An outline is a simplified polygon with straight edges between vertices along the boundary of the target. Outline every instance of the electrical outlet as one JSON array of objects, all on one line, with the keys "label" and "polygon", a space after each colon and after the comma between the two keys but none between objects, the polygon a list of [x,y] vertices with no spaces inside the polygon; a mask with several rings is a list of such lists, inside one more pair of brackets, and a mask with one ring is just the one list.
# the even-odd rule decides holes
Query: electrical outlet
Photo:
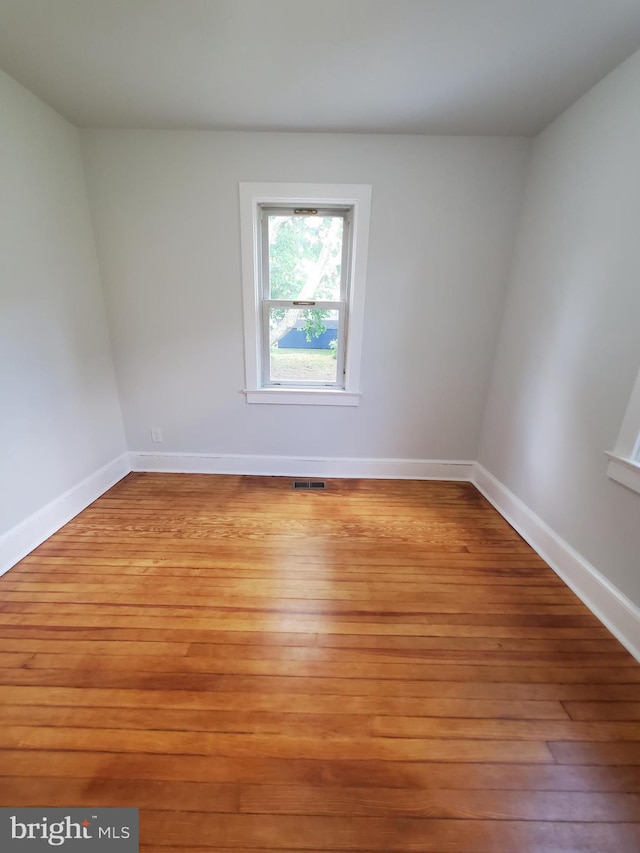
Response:
[{"label": "electrical outlet", "polygon": [[162,435],[162,431],[160,427],[152,427],[150,431],[151,431],[151,436],[152,442],[162,442],[163,440]]}]

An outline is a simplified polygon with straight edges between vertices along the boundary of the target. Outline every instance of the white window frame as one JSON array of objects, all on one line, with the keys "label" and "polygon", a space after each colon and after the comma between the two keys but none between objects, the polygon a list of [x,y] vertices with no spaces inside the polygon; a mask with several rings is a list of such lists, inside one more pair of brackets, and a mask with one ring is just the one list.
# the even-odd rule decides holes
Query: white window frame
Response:
[{"label": "white window frame", "polygon": [[630,399],[614,451],[605,453],[610,458],[607,472],[608,476],[635,492],[640,493],[640,373],[639,371]]},{"label": "white window frame", "polygon": [[[371,185],[272,183],[239,183],[240,203],[243,292],[245,337],[245,395],[248,403],[358,406],[361,398],[360,378],[371,197]],[[336,208],[349,211],[351,233],[347,275],[349,283],[347,290],[345,310],[347,319],[344,352],[343,383],[339,374],[340,387],[284,386],[269,385],[264,383],[266,350],[263,341],[263,305],[261,212],[264,207]]]}]

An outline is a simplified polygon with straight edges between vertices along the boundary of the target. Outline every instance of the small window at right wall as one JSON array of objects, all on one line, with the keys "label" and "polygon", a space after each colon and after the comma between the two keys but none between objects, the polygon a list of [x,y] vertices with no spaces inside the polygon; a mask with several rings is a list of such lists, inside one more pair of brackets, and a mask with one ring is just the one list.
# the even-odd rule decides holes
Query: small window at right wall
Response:
[{"label": "small window at right wall", "polygon": [[640,372],[639,371],[614,452],[606,452],[609,457],[608,476],[630,489],[640,493]]}]

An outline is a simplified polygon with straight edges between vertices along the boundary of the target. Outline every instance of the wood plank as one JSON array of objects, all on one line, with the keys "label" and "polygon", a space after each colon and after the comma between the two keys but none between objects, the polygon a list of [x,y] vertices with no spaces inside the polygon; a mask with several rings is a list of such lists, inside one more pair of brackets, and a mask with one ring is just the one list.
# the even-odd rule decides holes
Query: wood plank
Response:
[{"label": "wood plank", "polygon": [[73,803],[98,806],[164,810],[173,812],[205,810],[209,812],[234,813],[238,811],[240,786],[221,783],[131,779],[127,778],[65,778],[63,786],[59,777],[42,777],[32,779],[21,776],[0,776],[0,805],[16,808],[42,806],[64,808]]},{"label": "wood plank", "polygon": [[[421,637],[425,636],[490,637],[555,637],[559,639],[588,638],[598,634],[598,627],[591,624],[592,620],[573,617],[538,617],[530,620],[525,616],[518,618],[463,614],[441,615],[433,614],[421,624],[400,624],[395,620],[372,622],[283,617],[278,620],[284,634],[300,633],[304,634],[313,633],[335,635]],[[90,613],[83,605],[40,604],[36,603],[0,604],[0,626],[55,627],[115,627],[128,628],[134,621],[137,628],[160,629],[218,630],[226,632],[257,632],[262,634],[270,628],[265,617],[251,618],[250,613],[242,617],[210,610],[208,615],[202,615],[202,609],[188,608],[164,608],[155,611],[152,605],[135,607],[115,606],[111,608],[93,606]]]},{"label": "wood plank", "polygon": [[[103,641],[169,643],[189,643],[198,642],[247,645],[317,645],[317,635],[301,632],[293,633],[226,631],[218,631],[213,628],[193,629],[186,627],[168,628],[79,626],[69,624],[53,625],[11,624],[13,625],[0,625],[0,638],[17,639],[58,640],[92,640]],[[435,638],[439,642],[468,642],[464,639]],[[502,642],[497,639],[489,642]]]},{"label": "wood plank", "polygon": [[607,668],[594,666],[578,668],[543,666],[509,666],[499,665],[487,666],[428,663],[364,663],[353,661],[344,663],[309,661],[250,660],[237,657],[223,659],[207,657],[162,658],[154,655],[103,655],[97,654],[81,655],[36,653],[27,664],[28,668],[50,670],[58,668],[91,669],[96,667],[105,672],[134,668],[138,672],[238,674],[288,676],[303,675],[325,678],[445,681],[458,681],[539,683],[640,684],[640,666]]},{"label": "wood plank", "polygon": [[448,717],[478,719],[522,719],[567,720],[568,716],[560,701],[529,701],[515,700],[420,698],[393,696],[311,694],[251,692],[156,690],[76,688],[0,686],[0,703],[6,705],[41,707],[52,709],[58,706],[110,708],[149,708],[202,709],[228,711],[248,710],[284,713],[394,715],[413,715],[419,717]]},{"label": "wood plank", "polygon": [[74,687],[128,689],[249,692],[258,691],[267,694],[297,693],[347,695],[398,696],[432,698],[550,701],[638,701],[640,697],[640,684],[585,683],[581,684],[553,683],[413,681],[394,679],[360,679],[295,676],[190,673],[180,672],[157,672],[141,673],[116,670],[108,671],[85,669],[58,670],[16,668],[0,670],[0,683],[13,686]]},{"label": "wood plank", "polygon": [[373,553],[358,553],[357,539],[353,548],[350,543],[348,556],[340,561],[340,553],[334,549],[331,559],[304,551],[295,560],[295,548],[288,550],[287,561],[282,562],[280,549],[275,553],[261,546],[258,554],[250,541],[225,551],[221,546],[203,556],[190,555],[122,557],[113,549],[106,555],[95,554],[88,549],[71,553],[61,547],[56,550],[57,536],[48,540],[35,551],[25,557],[11,570],[15,573],[38,571],[50,566],[61,568],[86,569],[92,574],[92,567],[109,570],[108,575],[150,573],[164,569],[181,572],[234,572],[238,577],[267,575],[297,577],[302,573],[314,577],[318,572],[338,576],[348,575],[368,577],[381,575],[388,580],[391,574],[394,580],[408,574],[414,579],[429,577],[434,574],[444,577],[451,573],[454,578],[460,574],[474,576],[482,574],[502,584],[512,578],[527,577],[527,582],[535,582],[536,577],[560,587],[563,581],[531,550],[517,557],[509,555],[472,556],[466,551],[449,554],[445,557],[422,554],[416,549],[395,551],[391,557],[379,548]]},{"label": "wood plank", "polygon": [[[474,613],[473,597],[461,599],[455,594],[431,594],[423,606],[401,602],[389,603],[386,599],[361,601],[354,599],[343,601],[337,597],[332,599],[312,598],[279,598],[275,589],[273,597],[225,595],[221,592],[200,594],[178,590],[166,593],[161,591],[154,593],[155,606],[174,606],[178,595],[181,606],[210,607],[221,609],[288,613],[344,615],[348,617],[371,615],[377,622],[381,617],[420,623],[432,613],[445,614]],[[146,591],[138,587],[136,591],[120,591],[119,587],[99,589],[93,592],[84,591],[81,584],[69,584],[60,589],[40,591],[13,592],[9,587],[2,596],[6,602],[30,602],[34,600],[56,604],[73,603],[82,600],[84,605],[127,605],[144,604],[149,599]],[[539,602],[523,596],[502,596],[496,592],[492,610],[496,615],[517,613],[556,616],[583,615],[583,605],[577,603],[561,604],[554,602],[553,596]],[[507,602],[500,598],[511,598]]]},{"label": "wood plank", "polygon": [[640,702],[572,702],[563,703],[566,710],[572,720],[627,720],[640,721]]},{"label": "wood plank", "polygon": [[3,638],[1,644],[4,652],[0,654],[0,666],[4,666],[3,659],[3,653],[22,653],[28,661],[34,653],[41,653],[66,655],[83,653],[95,655],[102,654],[109,655],[170,656],[177,657],[186,656],[193,644],[150,641],[129,642],[125,641],[83,640],[79,639],[63,640],[54,638],[48,639],[33,639],[21,637],[17,639],[9,638]]},{"label": "wood plank", "polygon": [[635,743],[619,743],[569,742],[561,741],[557,742],[549,741],[548,745],[556,761],[566,764],[593,764],[618,766],[623,765],[640,765],[640,760],[640,733]]},{"label": "wood plank", "polygon": [[252,757],[328,759],[361,759],[403,761],[401,760],[520,763],[539,763],[552,762],[553,758],[544,742],[525,741],[426,739],[420,740],[357,737],[343,738],[301,736],[217,733],[161,730],[126,730],[102,728],[78,729],[74,727],[33,727],[26,725],[12,725],[0,729],[0,749],[91,750],[109,752],[117,751],[187,755],[225,755],[239,758]]},{"label": "wood plank", "polygon": [[[487,651],[522,652],[526,653],[540,652],[558,655],[565,653],[578,654],[621,653],[620,643],[609,636],[598,639],[585,639],[563,635],[561,645],[556,636],[538,638],[523,636],[499,636],[494,637],[474,635],[462,637],[444,634],[437,634],[431,627],[429,636],[366,635],[316,634],[315,645],[321,647],[395,650],[467,649]],[[527,634],[526,630],[522,629],[521,634]],[[212,642],[209,637],[203,642]],[[193,643],[202,641],[194,638]]]},{"label": "wood plank", "polygon": [[[474,598],[483,593],[484,587],[468,580],[459,584],[350,584],[343,580],[318,584],[290,583],[248,579],[242,582],[231,580],[215,581],[200,578],[191,580],[189,595],[185,594],[184,583],[157,582],[155,589],[156,602],[171,604],[178,599],[184,604],[202,605],[211,602],[220,607],[255,607],[270,606],[271,601],[285,601],[290,608],[305,606],[321,613],[329,601],[333,612],[349,612],[355,609],[362,613],[373,612],[424,613],[416,607],[416,595],[424,596],[429,603],[430,611],[449,612],[451,604],[457,599],[460,612],[472,612]],[[66,600],[65,596],[74,596],[92,603],[114,603],[113,592],[131,604],[146,588],[149,578],[143,577],[136,580],[123,581],[113,578],[110,583],[81,583],[76,580],[20,581],[5,582],[7,601]],[[492,587],[492,596],[496,605],[520,604],[527,607],[539,605],[554,612],[572,613],[580,611],[573,594],[566,590],[523,585]],[[498,612],[513,612],[502,608]]]},{"label": "wood plank", "polygon": [[286,736],[359,737],[370,729],[370,716],[339,713],[288,712],[283,709],[276,711],[250,710],[238,708],[231,711],[225,710],[178,708],[156,708],[148,704],[145,708],[132,707],[48,706],[0,705],[0,726],[33,726],[124,729],[128,731],[153,729],[186,732],[238,732],[246,734],[270,734]]},{"label": "wood plank", "polygon": [[[133,557],[160,558],[168,554],[201,556],[210,552],[213,543],[217,550],[221,543],[216,540],[202,541],[193,538],[187,539],[163,537],[162,541],[154,535],[150,535],[146,538],[119,537],[118,550],[119,554]],[[61,531],[57,533],[53,545],[46,542],[39,546],[39,553],[52,555],[83,554],[90,556],[94,552],[98,556],[111,553],[114,541],[106,533],[101,540],[95,537],[83,537],[74,541],[73,537]],[[466,545],[436,542],[421,547],[431,555],[441,555],[456,554],[466,554],[470,551]],[[300,548],[299,558],[304,561],[306,552],[315,545],[304,530],[299,534],[306,542],[305,548]],[[281,551],[282,545],[279,534],[274,532],[272,547]],[[390,556],[379,565],[394,565],[394,559]],[[505,552],[519,554],[526,553],[526,548]],[[259,535],[260,531],[251,530],[248,535]],[[239,529],[234,532],[238,539],[242,535]],[[372,536],[369,547],[376,543]],[[262,535],[270,529],[265,526]]]},{"label": "wood plank", "polygon": [[[192,643],[187,651],[188,656],[214,660],[227,659],[232,650],[239,659],[292,660],[308,662],[341,663],[404,663],[435,664],[445,662],[451,664],[481,666],[511,665],[516,663],[520,666],[542,666],[547,665],[605,667],[634,667],[635,663],[630,654],[621,652],[589,654],[584,652],[573,653],[516,651],[496,649],[475,649],[469,644],[464,648],[429,649],[399,648],[386,649],[380,646],[371,649],[364,646],[325,647],[320,645],[314,647],[236,646],[232,648],[219,643]],[[30,651],[49,651],[43,645],[40,649],[31,646]]]},{"label": "wood plank", "polygon": [[219,815],[207,813],[188,813],[147,812],[140,824],[146,844],[178,848],[194,831],[201,845],[214,850],[216,845],[239,846],[268,850],[278,845],[293,850],[305,850],[321,842],[323,850],[342,851],[368,851],[420,853],[441,853],[445,850],[460,853],[494,853],[499,850],[583,851],[587,853],[601,853],[606,850],[634,850],[640,848],[640,824],[631,824],[551,822],[473,821],[440,820],[436,822],[409,818],[380,818],[265,815]]},{"label": "wood plank", "polygon": [[632,741],[640,742],[640,727],[634,722],[616,722],[534,721],[486,719],[469,720],[459,719],[438,719],[412,716],[396,717],[388,716],[373,718],[370,730],[373,736],[392,738],[470,737],[474,738],[528,740],[550,739],[554,740],[599,742],[604,741]]},{"label": "wood plank", "polygon": [[391,817],[419,817],[433,819],[560,821],[599,822],[616,821],[635,822],[640,814],[640,794],[601,794],[577,792],[547,792],[501,790],[498,798],[495,791],[459,789],[426,790],[370,787],[366,788],[264,785],[243,785],[240,790],[239,811],[243,813],[266,814]]},{"label": "wood plank", "polygon": [[162,780],[273,785],[275,780],[282,785],[337,787],[369,787],[432,790],[480,790],[640,792],[640,766],[629,765],[615,768],[594,765],[578,766],[551,764],[524,764],[393,761],[266,758],[253,756],[241,760],[229,756],[166,755],[155,753],[100,752],[89,750],[65,751],[45,749],[41,750],[3,749],[0,753],[0,776],[38,778],[50,776],[64,780],[73,778]]},{"label": "wood plank", "polygon": [[129,560],[122,565],[112,566],[108,560],[82,561],[76,559],[42,558],[35,565],[23,561],[14,568],[14,583],[106,582],[96,579],[96,569],[107,569],[107,579],[130,584],[151,576],[167,584],[179,583],[181,578],[196,578],[214,586],[238,586],[244,581],[271,581],[274,586],[279,585],[301,588],[322,589],[334,584],[337,589],[359,589],[373,585],[377,592],[405,593],[409,591],[423,592],[433,588],[454,588],[471,585],[480,588],[540,590],[570,596],[570,592],[554,574],[541,572],[538,567],[524,568],[513,567],[510,572],[494,565],[476,567],[456,565],[438,567],[412,566],[377,567],[371,566],[328,566],[322,563],[300,564],[290,568],[232,560],[219,561],[207,560],[181,561],[181,565],[145,565],[159,561]]},{"label": "wood plank", "polygon": [[[0,625],[0,637],[9,639],[106,640],[137,642],[197,643],[230,645],[297,645],[330,648],[362,649],[387,651],[454,650],[497,651],[531,653],[538,651],[549,654],[558,653],[558,643],[555,639],[441,636],[343,635],[260,632],[193,630],[188,628],[164,629],[113,627],[90,627],[17,625]],[[622,654],[619,643],[613,639],[587,640],[566,638],[563,645],[566,653],[577,656],[583,652],[590,654]]]},{"label": "wood plank", "polygon": [[9,651],[0,651],[0,667],[5,668],[20,668],[25,666],[33,659],[34,655],[30,652]]}]

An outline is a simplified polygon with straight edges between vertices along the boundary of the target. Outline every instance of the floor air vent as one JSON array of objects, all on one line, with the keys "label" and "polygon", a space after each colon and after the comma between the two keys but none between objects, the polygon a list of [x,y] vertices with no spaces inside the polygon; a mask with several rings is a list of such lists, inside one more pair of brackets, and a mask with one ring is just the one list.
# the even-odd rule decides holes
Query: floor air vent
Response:
[{"label": "floor air vent", "polygon": [[320,490],[326,488],[326,481],[299,481],[293,481],[292,486],[294,490]]}]

